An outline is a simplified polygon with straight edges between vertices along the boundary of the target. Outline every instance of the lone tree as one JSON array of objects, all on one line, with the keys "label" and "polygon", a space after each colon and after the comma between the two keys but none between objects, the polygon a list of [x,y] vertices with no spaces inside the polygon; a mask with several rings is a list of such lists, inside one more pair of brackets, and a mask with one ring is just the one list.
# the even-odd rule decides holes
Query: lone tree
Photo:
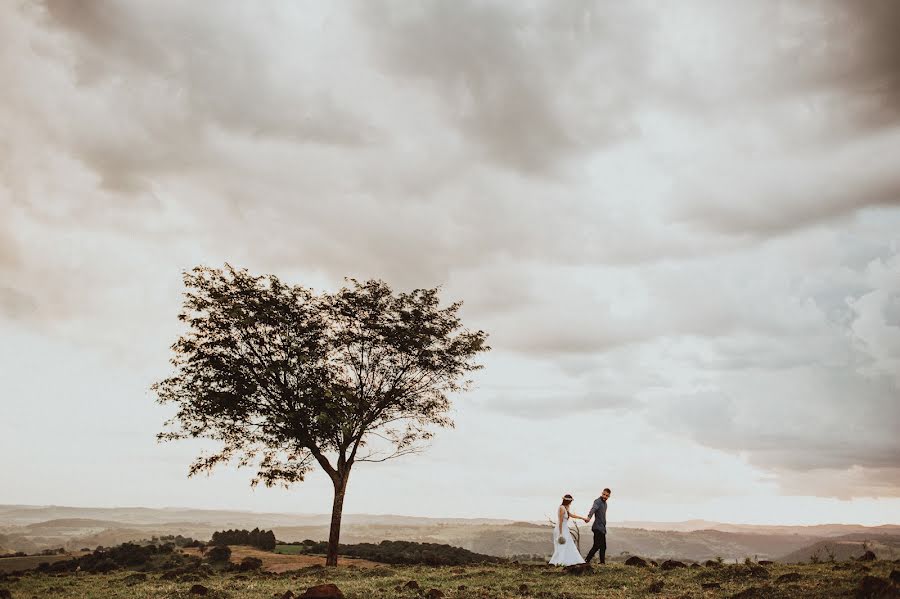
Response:
[{"label": "lone tree", "polygon": [[301,480],[318,464],[329,476],[335,488],[326,565],[336,566],[343,503],[351,470],[357,462],[379,462],[421,451],[436,427],[451,427],[449,394],[469,388],[466,374],[482,367],[473,361],[477,353],[489,350],[485,332],[464,330],[457,315],[461,302],[439,307],[438,289],[418,289],[408,293],[394,293],[384,281],[351,281],[337,292],[316,294],[301,286],[288,286],[274,276],[255,276],[227,265],[223,270],[200,266],[184,274],[185,298],[180,318],[189,328],[172,346],[174,375],[153,385],[159,404],[176,404],[178,411],[157,437],[163,441],[200,437],[222,443],[214,453],[203,453],[190,465],[189,476],[212,470],[217,465],[236,459],[238,466],[252,466],[258,471],[250,484],[287,487]]}]

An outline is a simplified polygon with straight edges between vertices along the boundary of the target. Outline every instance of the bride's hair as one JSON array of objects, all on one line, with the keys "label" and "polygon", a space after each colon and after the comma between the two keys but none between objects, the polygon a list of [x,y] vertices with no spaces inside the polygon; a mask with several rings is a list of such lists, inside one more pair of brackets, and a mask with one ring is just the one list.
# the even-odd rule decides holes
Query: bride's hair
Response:
[{"label": "bride's hair", "polygon": [[573,499],[573,497],[569,494],[567,494],[563,496],[561,505],[567,507],[572,503]]}]

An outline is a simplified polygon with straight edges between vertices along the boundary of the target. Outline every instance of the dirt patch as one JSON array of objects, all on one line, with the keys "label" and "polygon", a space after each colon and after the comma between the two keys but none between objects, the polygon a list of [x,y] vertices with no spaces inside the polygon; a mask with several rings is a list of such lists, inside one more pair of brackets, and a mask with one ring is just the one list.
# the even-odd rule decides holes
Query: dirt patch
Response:
[{"label": "dirt patch", "polygon": [[[325,566],[325,556],[279,554],[268,552],[246,546],[230,546],[232,552],[230,562],[238,564],[246,557],[252,557],[259,558],[263,563],[262,570],[277,573],[304,568],[317,565]],[[385,565],[370,561],[346,557],[339,557],[339,567],[355,566],[359,568],[373,568]],[[200,556],[199,550],[195,548],[184,548],[183,552],[189,555]]]}]

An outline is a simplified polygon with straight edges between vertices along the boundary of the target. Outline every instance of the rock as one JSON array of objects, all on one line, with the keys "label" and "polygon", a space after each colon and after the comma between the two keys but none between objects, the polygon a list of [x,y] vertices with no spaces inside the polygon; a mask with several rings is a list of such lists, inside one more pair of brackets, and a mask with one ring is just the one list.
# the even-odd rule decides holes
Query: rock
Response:
[{"label": "rock", "polygon": [[764,566],[772,565],[774,562],[770,560],[760,560],[759,559],[758,564]]},{"label": "rock", "polygon": [[123,580],[123,584],[127,586],[133,586],[147,580],[147,575],[144,573],[136,573],[125,577]]},{"label": "rock", "polygon": [[900,571],[896,570],[892,570],[889,576],[889,580],[893,583],[899,586],[900,586]]},{"label": "rock", "polygon": [[344,595],[336,585],[330,583],[309,587],[303,594],[299,596],[299,599],[344,599]]},{"label": "rock", "polygon": [[204,596],[208,594],[209,590],[208,588],[204,586],[199,584],[195,584],[190,588],[189,593],[191,594]]},{"label": "rock", "polygon": [[563,573],[570,575],[583,575],[591,573],[592,569],[590,565],[585,563],[563,567]]},{"label": "rock", "polygon": [[780,575],[775,581],[777,583],[786,583],[797,582],[801,580],[802,576],[797,572],[791,572]]},{"label": "rock", "polygon": [[896,599],[900,594],[897,590],[888,580],[868,575],[862,578],[858,585],[854,596],[857,599]]},{"label": "rock", "polygon": [[650,567],[647,561],[638,556],[631,556],[625,561],[625,565],[639,567]]},{"label": "rock", "polygon": [[715,560],[708,560],[704,562],[704,566],[709,567],[721,567],[722,565],[721,563]]},{"label": "rock", "polygon": [[685,563],[675,560],[665,560],[660,566],[661,569],[665,571],[674,569],[679,568],[683,568],[687,567]]},{"label": "rock", "polygon": [[706,589],[704,590],[713,589],[719,589],[721,588],[721,584],[717,582],[707,582],[701,584],[701,588]]},{"label": "rock", "polygon": [[664,580],[658,580],[653,582],[648,586],[647,591],[651,593],[659,593],[663,590],[664,586]]},{"label": "rock", "polygon": [[521,595],[525,595],[529,594],[529,588],[527,584],[523,583],[518,587],[518,593]]},{"label": "rock", "polygon": [[414,590],[419,590],[420,586],[417,581],[411,580],[404,584],[402,588]]},{"label": "rock", "polygon": [[445,595],[443,592],[435,588],[432,588],[427,591],[424,596],[427,599],[443,599]]}]

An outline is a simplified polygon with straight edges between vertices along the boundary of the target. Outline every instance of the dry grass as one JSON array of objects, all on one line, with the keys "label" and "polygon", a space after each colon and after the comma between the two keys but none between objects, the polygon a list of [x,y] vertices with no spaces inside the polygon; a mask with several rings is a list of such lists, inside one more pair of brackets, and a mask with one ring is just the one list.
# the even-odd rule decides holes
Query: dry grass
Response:
[{"label": "dry grass", "polygon": [[[862,564],[772,565],[765,568],[764,577],[759,571],[734,565],[723,568],[679,569],[665,572],[654,568],[639,568],[613,564],[595,568],[591,574],[570,577],[554,567],[507,565],[452,567],[400,566],[322,568],[314,566],[290,573],[218,574],[206,577],[176,581],[162,580],[159,574],[148,574],[145,580],[128,580],[129,572],[118,572],[107,575],[72,574],[60,576],[33,574],[14,581],[0,582],[0,588],[10,589],[13,599],[37,597],[61,597],[77,599],[192,599],[189,590],[193,584],[202,584],[210,589],[207,599],[271,599],[290,590],[297,594],[311,586],[330,582],[338,585],[348,599],[397,598],[413,599],[420,596],[416,591],[402,588],[408,581],[415,581],[423,591],[436,587],[448,599],[576,599],[664,597],[686,599],[730,598],[743,592],[748,597],[771,599],[819,599],[854,596],[861,579],[868,574],[884,580],[900,565],[885,561]],[[778,582],[778,576],[793,572],[799,575],[799,580]],[[657,594],[650,590],[651,584],[662,581],[662,588]],[[703,589],[703,583],[719,587]]]},{"label": "dry grass", "polygon": [[[244,557],[255,557],[261,559],[263,563],[263,570],[274,573],[280,573],[315,566],[325,566],[325,556],[320,556],[293,554],[281,554],[263,551],[249,546],[230,546],[232,552],[230,561],[239,564]],[[341,558],[341,567],[352,566],[360,568],[370,568],[377,567],[381,564],[361,559],[347,558]],[[188,548],[183,550],[184,554],[200,556],[199,550],[195,548]]]}]

